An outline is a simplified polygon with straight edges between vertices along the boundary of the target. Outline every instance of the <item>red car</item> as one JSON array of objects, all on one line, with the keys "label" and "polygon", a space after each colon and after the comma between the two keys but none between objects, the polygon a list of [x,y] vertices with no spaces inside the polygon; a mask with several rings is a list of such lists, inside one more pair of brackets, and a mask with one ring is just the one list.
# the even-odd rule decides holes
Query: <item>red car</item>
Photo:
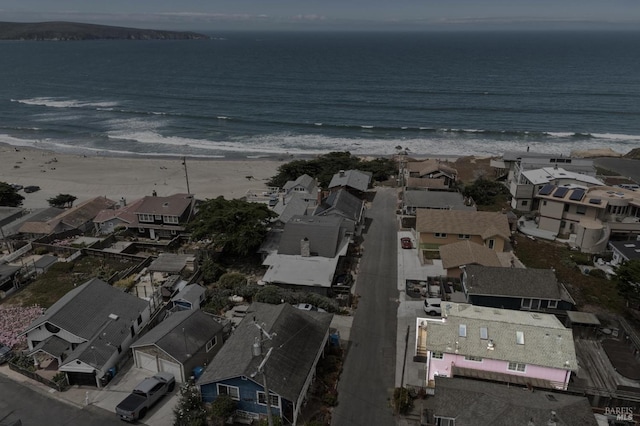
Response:
[{"label": "red car", "polygon": [[404,249],[412,249],[412,244],[411,239],[407,237],[403,237],[402,239],[401,237],[401,247]]}]

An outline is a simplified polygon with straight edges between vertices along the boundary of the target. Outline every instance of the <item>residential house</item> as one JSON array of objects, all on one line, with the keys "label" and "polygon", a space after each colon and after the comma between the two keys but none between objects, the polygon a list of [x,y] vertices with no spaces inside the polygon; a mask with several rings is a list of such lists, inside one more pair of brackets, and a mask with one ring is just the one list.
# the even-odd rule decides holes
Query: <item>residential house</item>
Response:
[{"label": "residential house", "polygon": [[491,159],[490,164],[496,171],[496,177],[506,179],[508,186],[522,170],[532,170],[541,168],[558,166],[568,171],[589,175],[595,177],[596,173],[595,167],[592,159],[569,157],[562,155],[543,153],[530,152],[506,151],[500,159]]},{"label": "residential house", "polygon": [[542,187],[548,184],[552,184],[558,186],[580,186],[584,187],[599,186],[603,185],[603,182],[591,175],[573,172],[557,166],[557,164],[553,167],[547,167],[530,170],[526,170],[516,166],[514,173],[514,177],[509,186],[510,193],[512,197],[511,204],[512,208],[523,212],[534,211],[538,209],[537,200],[535,196]]},{"label": "residential house", "polygon": [[572,332],[563,326],[556,316],[549,314],[509,310],[445,302],[442,307],[442,320],[417,319],[417,354],[426,352],[426,383],[428,387],[434,388],[436,376],[477,378],[492,381],[544,388],[567,390],[572,371],[577,371],[578,367]]},{"label": "residential house", "polygon": [[306,201],[315,205],[317,203],[319,195],[319,190],[316,179],[306,174],[300,176],[295,180],[286,182],[283,188],[282,198],[287,199],[296,194],[301,197]]},{"label": "residential house", "polygon": [[198,309],[170,312],[167,317],[133,344],[131,346],[135,367],[147,370],[151,373],[164,372],[172,373],[179,383],[185,382],[191,377],[196,375],[196,369],[208,365],[223,345],[223,326],[212,316]]},{"label": "residential house", "polygon": [[477,211],[476,207],[472,200],[465,199],[459,192],[445,191],[407,190],[403,192],[403,213],[406,215],[415,215],[418,209],[454,210]]},{"label": "residential house", "polygon": [[583,252],[592,253],[598,253],[604,251],[610,239],[636,239],[640,234],[640,193],[630,190],[617,187],[599,186],[589,188],[558,186],[549,184],[540,189],[536,196],[539,200],[539,206],[538,229],[558,235],[576,236],[570,238],[571,242]]},{"label": "residential house", "polygon": [[640,259],[640,241],[636,240],[627,240],[625,241],[609,241],[608,246],[612,253],[612,258],[611,262],[610,262],[612,266],[618,266],[628,261],[632,260],[636,260]]},{"label": "residential house", "polygon": [[325,295],[329,295],[336,273],[340,270],[339,265],[346,255],[354,230],[353,222],[338,216],[296,216],[286,224],[281,235],[277,252],[268,253],[262,264],[269,267],[261,281],[287,288],[316,292]]},{"label": "residential house", "polygon": [[71,230],[77,230],[84,233],[93,227],[93,220],[99,212],[105,209],[113,207],[116,203],[106,197],[100,196],[86,201],[68,209],[64,210],[53,218],[45,221],[35,221],[31,220],[23,223],[19,230],[20,233],[29,235],[35,238],[41,237],[46,235],[55,234]]},{"label": "residential house", "polygon": [[329,194],[315,209],[313,215],[316,216],[337,216],[352,221],[356,224],[360,224],[364,218],[365,203],[361,199],[353,195],[345,189],[340,189]]},{"label": "residential house", "polygon": [[76,385],[101,386],[113,375],[113,370],[124,355],[141,330],[149,322],[150,310],[148,303],[131,294],[125,293],[101,280],[94,278],[70,291],[54,304],[46,310],[44,314],[31,323],[23,333],[26,337],[31,357],[44,352],[55,359],[60,372],[66,373],[69,384]]},{"label": "residential house", "polygon": [[130,223],[129,228],[133,230],[139,237],[152,239],[165,238],[172,238],[185,232],[185,227],[191,218],[194,212],[194,198],[192,194],[175,194],[167,197],[155,196],[150,196],[144,197],[141,203],[134,212],[136,217],[134,221]]},{"label": "residential house", "polygon": [[1,228],[7,225],[23,216],[26,212],[24,208],[20,207],[12,207],[0,206],[0,228]]},{"label": "residential house", "polygon": [[[64,211],[64,209],[49,207],[48,208],[34,209],[30,212],[1,227],[5,238],[20,238],[21,230],[25,224],[29,223],[28,228],[25,228],[25,232],[23,236],[27,237],[36,238],[44,234],[40,233],[41,229],[47,226],[46,223]],[[37,233],[31,235],[27,232],[34,228]]]},{"label": "residential house", "polygon": [[198,284],[188,284],[174,296],[171,299],[172,307],[178,310],[198,310],[204,303],[205,299],[206,289]]},{"label": "residential house", "polygon": [[455,185],[457,178],[457,170],[447,165],[436,159],[427,159],[422,161],[409,161],[405,164],[404,173],[404,181],[408,183],[410,178],[419,178],[435,180],[440,180],[444,186],[451,188]]},{"label": "residential house", "polygon": [[287,197],[282,197],[272,209],[278,216],[271,222],[273,227],[280,229],[295,216],[301,216],[309,214],[312,214],[317,204],[317,199],[309,200],[306,194],[298,192],[296,192]]},{"label": "residential house", "polygon": [[426,424],[441,426],[512,426],[516,425],[529,426],[599,426],[587,397],[558,392],[525,390],[520,387],[462,378],[452,378],[437,376],[435,380],[435,394],[424,402],[423,406],[426,413]]},{"label": "residential house", "polygon": [[147,268],[150,283],[155,286],[157,285],[161,286],[161,292],[162,296],[165,300],[172,297],[187,285],[187,280],[193,273],[195,269],[195,256],[190,254],[161,253]]},{"label": "residential house", "polygon": [[466,240],[480,244],[498,252],[508,251],[511,233],[507,216],[501,213],[491,212],[447,210],[419,209],[416,212],[416,237],[420,249],[424,251],[438,251],[440,246]]},{"label": "residential house", "polygon": [[247,310],[252,313],[245,317],[197,381],[204,402],[212,402],[220,395],[229,395],[236,403],[235,420],[265,419],[267,401],[264,383],[268,384],[272,416],[281,418],[284,424],[298,425],[300,411],[306,400],[310,387],[314,380],[316,367],[327,343],[332,314],[297,309],[288,304],[272,305],[254,302]]},{"label": "residential house", "polygon": [[462,269],[468,265],[478,265],[498,267],[502,266],[499,258],[496,252],[486,246],[475,243],[468,240],[464,240],[455,243],[443,245],[439,247],[441,261],[443,267],[446,271],[446,276],[460,279],[462,273]]},{"label": "residential house", "polygon": [[435,191],[455,191],[446,184],[444,179],[434,179],[414,177],[409,177],[406,181],[404,189],[405,191],[412,190]]},{"label": "residential house", "polygon": [[474,305],[507,309],[532,311],[552,313],[556,314],[561,313],[563,317],[566,312],[575,308],[575,302],[572,298],[563,284],[558,281],[554,271],[550,269],[518,268],[472,265],[468,265],[463,270],[462,283],[467,302]]},{"label": "residential house", "polygon": [[136,212],[140,207],[144,200],[145,199],[140,199],[128,204],[123,199],[123,205],[117,205],[112,208],[104,209],[97,214],[93,221],[96,233],[105,235],[110,234],[120,227],[123,228],[128,229],[136,219]]},{"label": "residential house", "polygon": [[366,192],[371,184],[372,177],[371,173],[357,170],[340,170],[338,173],[334,174],[329,184],[329,191],[334,192],[341,189],[345,189],[354,195],[360,197]]}]

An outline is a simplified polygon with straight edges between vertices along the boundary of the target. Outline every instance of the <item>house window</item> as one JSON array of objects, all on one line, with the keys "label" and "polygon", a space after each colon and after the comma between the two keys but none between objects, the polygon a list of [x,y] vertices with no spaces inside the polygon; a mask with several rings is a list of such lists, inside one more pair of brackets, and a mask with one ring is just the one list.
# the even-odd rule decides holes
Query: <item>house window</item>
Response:
[{"label": "house window", "polygon": [[538,310],[540,309],[541,301],[538,299],[523,298],[522,300],[521,307],[524,310]]},{"label": "house window", "polygon": [[432,359],[443,359],[443,353],[441,352],[432,352]]},{"label": "house window", "polygon": [[483,360],[483,358],[481,357],[469,355],[467,355],[466,357],[465,355],[465,360],[469,361],[478,362],[482,362]]},{"label": "house window", "polygon": [[155,215],[154,218],[155,216],[155,220],[161,220],[162,218],[162,216],[160,215]]},{"label": "house window", "polygon": [[153,215],[147,214],[138,214],[139,221],[142,222],[153,222]]},{"label": "house window", "polygon": [[140,227],[138,230],[140,233],[144,233],[145,231],[145,229]]},{"label": "house window", "polygon": [[495,245],[495,240],[493,239],[489,239],[487,243],[488,248],[493,249]]},{"label": "house window", "polygon": [[434,416],[435,420],[435,425],[438,426],[455,426],[455,420],[454,418],[442,417]]},{"label": "house window", "polygon": [[[280,406],[279,402],[279,396],[275,394],[271,393],[270,394],[270,405],[273,407],[278,407]],[[267,406],[266,405],[266,396],[264,392],[262,391],[257,391],[257,396],[258,404]]]},{"label": "house window", "polygon": [[239,388],[234,386],[231,386],[223,384],[217,384],[217,389],[218,395],[228,395],[234,400],[240,401],[239,394]]},{"label": "house window", "polygon": [[525,372],[526,366],[526,364],[514,362],[509,362],[508,366],[508,370],[513,371],[521,372]]},{"label": "house window", "polygon": [[176,216],[163,216],[163,222],[166,223],[171,223],[175,224],[179,223],[178,217]]},{"label": "house window", "polygon": [[576,207],[576,214],[581,215],[585,215],[586,213],[586,206],[582,206],[580,205]]},{"label": "house window", "polygon": [[547,200],[543,200],[543,205],[546,206],[547,204]]},{"label": "house window", "polygon": [[528,206],[528,200],[522,200],[521,205],[524,207]]},{"label": "house window", "polygon": [[461,239],[470,239],[470,235],[468,234],[458,234],[458,238]]},{"label": "house window", "polygon": [[570,206],[570,204],[564,204],[564,208],[563,211],[565,212],[569,212]]},{"label": "house window", "polygon": [[206,348],[206,352],[209,352],[217,343],[217,338],[218,337],[214,336],[215,337],[208,342],[207,341]]},{"label": "house window", "polygon": [[549,300],[548,303],[548,308],[555,309],[558,307],[558,301],[556,300]]},{"label": "house window", "polygon": [[447,234],[445,233],[436,233],[434,234],[435,238],[447,238]]}]

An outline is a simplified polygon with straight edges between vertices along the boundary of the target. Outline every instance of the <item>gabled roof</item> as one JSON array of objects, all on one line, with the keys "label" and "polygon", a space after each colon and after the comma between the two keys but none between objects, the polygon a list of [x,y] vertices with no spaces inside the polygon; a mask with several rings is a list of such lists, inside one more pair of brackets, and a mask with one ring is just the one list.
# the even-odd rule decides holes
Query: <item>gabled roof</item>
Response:
[{"label": "gabled roof", "polygon": [[371,174],[357,170],[349,170],[345,171],[341,171],[333,175],[328,188],[345,187],[349,187],[357,190],[363,192],[367,191],[371,181]]},{"label": "gabled roof", "polygon": [[453,234],[478,235],[483,239],[498,236],[509,240],[511,233],[506,215],[498,212],[460,211],[450,211],[430,209],[418,209],[416,215],[416,231],[423,233],[435,232]]},{"label": "gabled roof", "polygon": [[344,189],[342,189],[330,193],[315,210],[314,216],[325,216],[331,214],[337,214],[347,219],[359,222],[363,207],[364,202]]},{"label": "gabled roof", "polygon": [[293,255],[301,255],[301,241],[306,238],[308,239],[310,246],[311,253],[318,256],[330,258],[335,257],[340,248],[347,230],[343,226],[344,219],[340,217],[330,216],[294,216],[290,221],[285,224],[283,232],[281,236],[278,254]]},{"label": "gabled roof", "polygon": [[[70,291],[44,312],[42,316],[33,321],[23,333],[24,334],[46,322],[55,326],[83,339],[89,340],[95,336],[98,331],[108,323],[126,324],[130,325],[148,306],[147,302],[133,295],[125,293],[101,280],[94,278]],[[110,313],[119,317],[114,321],[110,319]]]},{"label": "gabled roof", "polygon": [[434,179],[414,177],[409,177],[407,180],[406,187],[411,188],[419,188],[442,189],[448,189],[448,187],[445,183],[443,178],[438,178]]},{"label": "gabled roof", "polygon": [[449,177],[453,177],[457,175],[457,170],[442,163],[438,160],[434,159],[428,159],[421,161],[407,161],[406,166],[410,173],[416,173],[421,176],[425,176],[429,174],[435,174],[439,173],[447,175]]},{"label": "gabled roof", "polygon": [[193,202],[193,195],[182,193],[164,197],[158,196],[147,196],[142,199],[142,201],[134,213],[139,214],[166,215],[173,216],[182,216],[182,214],[190,208]]},{"label": "gabled roof", "polygon": [[105,197],[101,196],[86,201],[66,210],[61,210],[58,215],[45,221],[36,221],[32,219],[24,223],[20,229],[21,233],[44,234],[49,234],[55,231],[56,227],[61,223],[70,228],[78,228],[93,220],[98,213],[102,210],[114,206],[116,202]]},{"label": "gabled roof", "polygon": [[467,278],[466,284],[469,294],[517,297],[556,300],[561,300],[562,296],[559,284],[553,270],[549,269],[519,268],[510,268],[490,266],[468,265],[465,271]]},{"label": "gabled roof", "polygon": [[476,206],[466,206],[465,204],[463,195],[458,192],[438,191],[408,190],[403,192],[403,202],[406,207],[429,208],[434,209],[457,210],[463,210],[476,211]]},{"label": "gabled roof", "polygon": [[131,349],[150,345],[154,345],[179,362],[184,363],[193,355],[203,348],[211,339],[222,331],[222,325],[211,316],[199,310],[186,310],[172,313],[159,324],[131,345]]},{"label": "gabled roof", "polygon": [[[435,381],[435,394],[425,402],[425,408],[438,417],[455,418],[455,426],[493,426],[534,425],[545,426],[551,424],[558,426],[598,426],[589,402],[586,397],[557,392],[550,392],[538,390],[534,392],[527,391],[520,387],[474,380],[436,376]],[[555,412],[555,423],[551,423],[552,412]]]},{"label": "gabled roof", "polygon": [[[573,339],[572,330],[565,328],[555,315],[484,307],[448,302],[442,302],[444,322],[431,321],[427,325],[427,334],[426,345],[429,350],[434,352],[453,353],[490,359],[529,364],[559,369],[577,371],[578,366]],[[480,328],[487,328],[488,339],[481,339]],[[465,325],[466,337],[459,336],[460,325]],[[522,344],[517,344],[517,335],[522,332]],[[493,341],[493,350],[488,349],[488,342]]]},{"label": "gabled roof", "polygon": [[300,175],[295,181],[290,181],[286,182],[283,188],[286,192],[293,188],[297,186],[303,187],[308,193],[312,193],[313,191],[317,189],[316,180],[312,177],[307,174]]},{"label": "gabled roof", "polygon": [[120,220],[129,224],[135,221],[136,217],[135,213],[138,209],[144,200],[145,199],[139,199],[125,206],[115,209],[111,208],[102,210],[97,214],[93,221],[96,223],[103,223],[116,218]]},{"label": "gabled roof", "polygon": [[[35,209],[30,213],[28,213],[9,224],[4,226],[3,229],[6,237],[20,232],[31,233],[30,231],[31,223],[44,223],[46,227],[46,222],[55,217],[64,211],[63,209],[48,207],[49,208]],[[41,232],[32,232],[36,234]],[[49,233],[48,231],[43,233]]]},{"label": "gabled roof", "polygon": [[[290,401],[296,401],[303,390],[306,381],[310,374],[316,359],[325,346],[333,314],[299,310],[288,304],[273,305],[255,302],[249,308],[245,317],[197,381],[198,385],[220,382],[229,379],[243,376],[248,378],[255,374],[263,357],[252,355],[252,346],[256,338],[264,338],[254,321],[262,326],[267,333],[274,334],[273,339],[263,344],[263,355],[272,347],[272,352],[265,369],[270,390]],[[262,383],[261,379],[256,378],[257,383]]]},{"label": "gabled roof", "polygon": [[440,255],[444,269],[448,269],[458,267],[464,265],[472,265],[477,264],[487,266],[493,266],[498,267],[502,265],[495,251],[485,246],[466,240],[460,242],[439,246]]},{"label": "gabled roof", "polygon": [[308,209],[312,203],[311,201],[307,200],[303,193],[295,192],[288,197],[283,197],[273,209],[273,210],[278,216],[276,220],[282,223],[286,223],[292,219],[295,215],[306,215]]}]

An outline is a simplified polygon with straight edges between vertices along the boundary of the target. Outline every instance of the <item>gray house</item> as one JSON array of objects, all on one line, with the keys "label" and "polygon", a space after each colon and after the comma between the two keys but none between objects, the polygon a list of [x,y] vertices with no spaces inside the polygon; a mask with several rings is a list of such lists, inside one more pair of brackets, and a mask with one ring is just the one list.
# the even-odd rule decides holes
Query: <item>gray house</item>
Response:
[{"label": "gray house", "polygon": [[348,170],[346,171],[342,170],[332,176],[329,186],[329,190],[332,192],[336,191],[340,189],[345,189],[355,195],[360,196],[367,191],[371,183],[372,177],[371,173],[357,170]]},{"label": "gray house", "polygon": [[196,374],[194,369],[207,365],[223,345],[223,326],[210,315],[198,310],[186,310],[171,313],[158,325],[131,345],[135,366],[152,372],[168,372],[173,374],[178,382],[183,382]]},{"label": "gray house", "polygon": [[364,202],[344,189],[342,189],[330,193],[327,197],[322,200],[321,204],[317,206],[314,212],[314,216],[338,216],[352,221],[356,224],[359,224],[363,220],[364,206]]}]

